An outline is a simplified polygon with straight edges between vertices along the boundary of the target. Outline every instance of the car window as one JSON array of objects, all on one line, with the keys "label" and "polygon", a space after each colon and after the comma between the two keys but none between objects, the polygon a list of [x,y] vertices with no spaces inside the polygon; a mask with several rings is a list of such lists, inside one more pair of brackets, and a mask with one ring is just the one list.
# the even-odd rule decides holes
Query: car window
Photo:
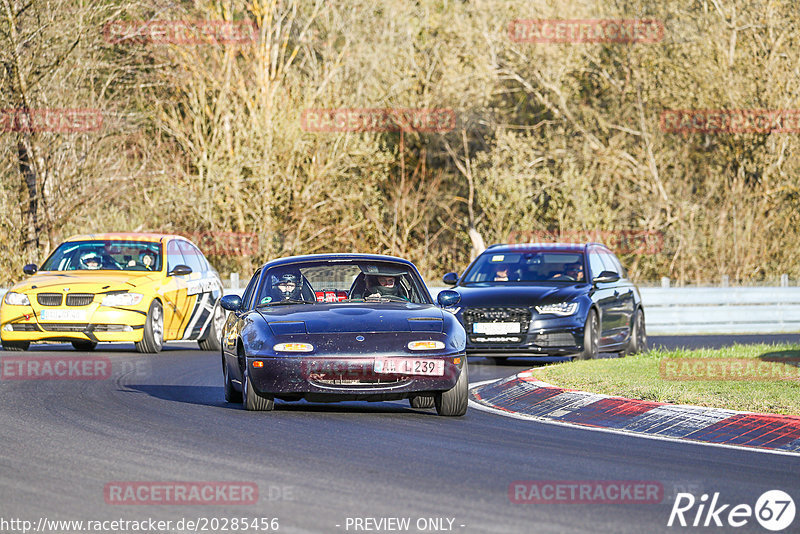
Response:
[{"label": "car window", "polygon": [[167,253],[167,272],[171,272],[177,265],[186,265],[185,261],[179,247],[178,240],[172,240],[168,241],[166,255]]},{"label": "car window", "polygon": [[253,276],[247,286],[242,296],[243,309],[250,309],[250,302],[254,293],[256,284],[257,284],[259,277],[260,279],[261,270],[259,269]]},{"label": "car window", "polygon": [[202,257],[202,253],[197,248],[187,241],[178,240],[180,250],[186,263],[184,263],[190,267],[194,273],[201,273],[206,270],[203,264]]},{"label": "car window", "polygon": [[549,281],[584,281],[583,270],[584,261],[582,252],[565,252],[553,250],[530,250],[522,252],[501,253],[494,251],[485,253],[477,259],[463,278],[463,284],[488,282],[495,283],[503,283]]},{"label": "car window", "polygon": [[45,261],[41,267],[41,271],[57,271],[92,270],[157,271],[161,270],[162,260],[161,243],[117,240],[88,240],[86,241],[73,241],[62,243]]},{"label": "car window", "polygon": [[597,277],[602,271],[606,270],[605,266],[598,251],[593,249],[589,254],[589,259],[591,274],[592,278]]},{"label": "car window", "polygon": [[616,273],[621,277],[623,276],[623,270],[617,259],[609,251],[601,253],[602,260],[605,266],[605,269]]}]

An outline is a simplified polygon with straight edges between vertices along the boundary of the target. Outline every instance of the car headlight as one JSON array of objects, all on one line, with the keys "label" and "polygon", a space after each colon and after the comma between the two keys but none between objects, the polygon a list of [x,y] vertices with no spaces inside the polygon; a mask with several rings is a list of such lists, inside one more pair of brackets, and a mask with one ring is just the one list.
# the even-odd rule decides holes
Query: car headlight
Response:
[{"label": "car headlight", "polygon": [[104,297],[101,304],[103,306],[119,307],[120,306],[134,306],[139,304],[143,298],[143,294],[133,293],[112,293],[114,294],[109,294]]},{"label": "car headlight", "polygon": [[425,340],[423,341],[415,341],[409,342],[407,346],[409,350],[421,351],[436,350],[440,350],[445,348],[445,344],[440,341]]},{"label": "car headlight", "polygon": [[550,314],[564,316],[572,315],[577,311],[578,303],[574,302],[562,302],[560,303],[543,305],[539,306],[535,306],[536,311],[541,314]]},{"label": "car headlight", "polygon": [[277,352],[299,352],[303,353],[312,352],[314,349],[313,345],[309,343],[300,343],[297,342],[293,343],[280,343],[273,346],[273,350]]},{"label": "car headlight", "polygon": [[30,301],[27,295],[22,293],[12,292],[8,291],[5,295],[4,302],[9,305],[28,306],[30,305]]}]

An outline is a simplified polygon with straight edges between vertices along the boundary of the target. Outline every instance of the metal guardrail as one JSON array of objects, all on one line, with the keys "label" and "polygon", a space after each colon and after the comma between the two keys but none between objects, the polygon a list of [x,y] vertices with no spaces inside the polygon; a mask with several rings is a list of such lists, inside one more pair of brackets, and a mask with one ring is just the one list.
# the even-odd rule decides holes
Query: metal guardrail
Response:
[{"label": "metal guardrail", "polygon": [[[646,326],[649,334],[721,334],[800,333],[800,287],[754,287],[704,288],[693,287],[689,288],[640,288],[646,315]],[[434,299],[446,287],[430,286],[429,289]],[[240,293],[244,288],[226,289],[226,293]],[[0,289],[0,299],[7,290]]]}]

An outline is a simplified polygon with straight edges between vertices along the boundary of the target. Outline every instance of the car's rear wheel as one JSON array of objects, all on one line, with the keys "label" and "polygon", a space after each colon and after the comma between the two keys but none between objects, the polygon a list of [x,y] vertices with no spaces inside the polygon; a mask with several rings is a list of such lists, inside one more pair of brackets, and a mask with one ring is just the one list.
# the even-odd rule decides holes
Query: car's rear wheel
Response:
[{"label": "car's rear wheel", "polygon": [[137,350],[142,353],[156,353],[160,352],[163,346],[163,338],[164,322],[162,304],[157,300],[153,300],[150,306],[144,327],[144,329],[142,341],[136,343]]},{"label": "car's rear wheel", "polygon": [[435,404],[435,400],[433,395],[418,395],[410,398],[410,404],[412,408],[420,409],[424,409],[433,408]]},{"label": "car's rear wheel", "polygon": [[5,351],[28,351],[30,344],[30,342],[24,341],[3,341],[2,346]]},{"label": "car's rear wheel", "polygon": [[222,365],[223,369],[224,391],[224,397],[226,402],[233,403],[242,403],[242,393],[235,388],[230,377],[228,366],[223,355]]},{"label": "car's rear wheel", "polygon": [[208,327],[206,338],[198,341],[199,347],[203,350],[213,351],[217,352],[221,350],[221,341],[220,337],[225,323],[225,315],[218,301],[214,307],[212,314],[212,318]]},{"label": "car's rear wheel", "polygon": [[88,341],[84,341],[72,341],[71,343],[74,348],[79,351],[92,351],[97,347],[97,342]]},{"label": "car's rear wheel", "polygon": [[438,416],[462,416],[466,413],[468,405],[468,367],[466,359],[464,357],[464,363],[458,380],[454,387],[449,390],[434,395],[434,402]]},{"label": "car's rear wheel", "polygon": [[643,311],[639,308],[635,314],[633,319],[630,339],[628,345],[623,353],[625,355],[631,355],[646,351],[647,339]]},{"label": "car's rear wheel", "polygon": [[245,369],[243,384],[243,402],[246,410],[251,411],[270,411],[274,409],[274,399],[273,397],[260,394],[252,387],[249,371]]},{"label": "car's rear wheel", "polygon": [[588,314],[584,329],[584,340],[583,351],[576,356],[576,359],[583,360],[596,359],[599,352],[599,321],[597,313],[595,310],[590,310]]}]

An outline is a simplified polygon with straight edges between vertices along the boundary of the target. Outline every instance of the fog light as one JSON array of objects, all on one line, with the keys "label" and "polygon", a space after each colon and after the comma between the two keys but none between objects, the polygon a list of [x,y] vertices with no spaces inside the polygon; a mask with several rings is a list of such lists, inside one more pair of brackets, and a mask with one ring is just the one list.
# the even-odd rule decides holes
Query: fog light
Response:
[{"label": "fog light", "polygon": [[264,364],[263,361],[255,361],[251,364],[255,368],[263,368]]},{"label": "fog light", "polygon": [[453,363],[457,365],[461,363],[461,358],[459,357],[457,357],[453,359]]}]

